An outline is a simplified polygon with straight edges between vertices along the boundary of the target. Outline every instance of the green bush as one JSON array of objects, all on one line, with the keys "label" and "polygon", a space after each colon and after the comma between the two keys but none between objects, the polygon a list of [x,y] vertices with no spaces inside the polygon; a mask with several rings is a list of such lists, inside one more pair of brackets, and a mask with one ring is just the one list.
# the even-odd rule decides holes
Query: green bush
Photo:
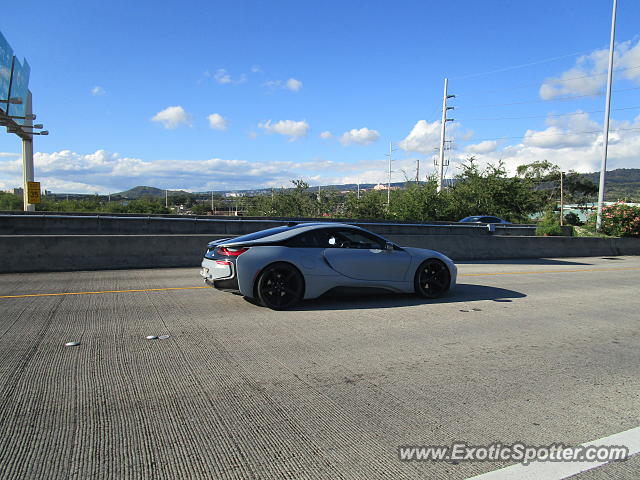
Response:
[{"label": "green bush", "polygon": [[628,205],[620,202],[612,205],[606,206],[602,209],[602,215],[601,232],[608,235],[624,237],[640,237],[640,207]]},{"label": "green bush", "polygon": [[561,226],[556,224],[557,225],[545,225],[543,224],[536,227],[536,236],[562,236],[563,232]]},{"label": "green bush", "polygon": [[573,212],[570,212],[563,217],[568,225],[576,226],[580,226],[584,224],[581,222],[579,216]]}]

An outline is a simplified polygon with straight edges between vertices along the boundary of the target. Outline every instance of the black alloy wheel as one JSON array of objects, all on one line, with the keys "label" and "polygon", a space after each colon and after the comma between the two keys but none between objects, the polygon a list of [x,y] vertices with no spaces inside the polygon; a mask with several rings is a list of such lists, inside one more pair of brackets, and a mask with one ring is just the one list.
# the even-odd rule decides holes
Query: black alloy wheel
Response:
[{"label": "black alloy wheel", "polygon": [[304,280],[297,268],[290,264],[282,262],[278,262],[269,266],[259,275],[256,286],[256,290],[257,296],[262,305],[274,310],[284,310],[292,307],[302,299],[304,291]]},{"label": "black alloy wheel", "polygon": [[448,268],[441,260],[435,259],[429,259],[422,263],[415,274],[414,284],[416,293],[427,298],[437,298],[443,295],[450,287],[451,276]]}]

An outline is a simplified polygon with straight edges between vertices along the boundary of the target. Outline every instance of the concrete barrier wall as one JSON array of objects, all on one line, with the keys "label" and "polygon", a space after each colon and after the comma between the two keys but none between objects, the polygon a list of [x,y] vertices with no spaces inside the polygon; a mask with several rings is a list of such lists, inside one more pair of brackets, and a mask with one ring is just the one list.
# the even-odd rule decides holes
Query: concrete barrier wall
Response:
[{"label": "concrete barrier wall", "polygon": [[513,237],[503,236],[469,237],[454,235],[421,236],[417,235],[394,235],[389,238],[401,245],[438,250],[456,261],[469,260],[565,257],[609,256],[626,255],[640,255],[640,239],[624,238],[592,238],[570,237]]},{"label": "concrete barrier wall", "polygon": [[[112,235],[217,234],[241,235],[281,225],[287,225],[291,221],[284,219],[274,220],[268,219],[224,218],[226,219],[188,216],[175,216],[171,217],[151,216],[70,215],[38,214],[21,215],[17,214],[6,215],[0,214],[0,235]],[[382,235],[398,234],[417,235],[490,235],[487,225],[448,223],[421,224],[378,222],[356,220],[347,222],[362,226]],[[536,227],[528,225],[495,225],[496,233],[502,235],[533,235]],[[299,219],[295,222],[306,221],[319,221],[316,219]]]},{"label": "concrete barrier wall", "polygon": [[[110,269],[172,267],[197,267],[209,241],[229,235],[198,235],[6,235],[0,236],[0,273]],[[436,235],[387,235],[390,239],[402,245],[433,249],[441,252],[456,260],[469,260],[558,257],[640,255],[640,239],[620,238],[611,239],[589,238]]]}]

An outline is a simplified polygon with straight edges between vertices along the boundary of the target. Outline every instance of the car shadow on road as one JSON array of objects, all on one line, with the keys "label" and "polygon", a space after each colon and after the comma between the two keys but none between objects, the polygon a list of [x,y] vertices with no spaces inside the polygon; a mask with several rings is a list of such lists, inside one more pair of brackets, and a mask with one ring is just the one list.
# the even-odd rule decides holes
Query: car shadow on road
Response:
[{"label": "car shadow on road", "polygon": [[290,310],[296,311],[344,310],[391,308],[432,304],[454,303],[487,300],[506,303],[511,302],[515,299],[527,297],[523,293],[508,289],[472,284],[457,284],[455,289],[442,298],[434,299],[427,299],[411,294],[383,294],[379,292],[369,295],[346,296],[326,295],[317,299],[307,300],[302,302]]},{"label": "car shadow on road", "polygon": [[[528,259],[513,259],[491,260],[463,261],[456,262],[457,264],[478,265],[551,265],[594,265],[591,263],[582,262],[567,260],[539,258],[532,258]],[[607,258],[608,260],[614,258]]]}]

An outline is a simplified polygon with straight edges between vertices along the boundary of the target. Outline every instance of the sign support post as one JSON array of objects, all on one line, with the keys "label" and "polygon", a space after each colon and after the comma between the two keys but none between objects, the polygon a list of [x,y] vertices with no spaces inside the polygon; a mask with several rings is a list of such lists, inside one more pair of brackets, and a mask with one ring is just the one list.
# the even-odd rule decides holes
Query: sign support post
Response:
[{"label": "sign support post", "polygon": [[[24,211],[35,211],[35,205],[29,202],[29,183],[34,181],[33,145],[33,135],[28,134],[22,136],[22,149],[23,171],[23,197]],[[27,94],[25,105],[25,116],[24,127],[32,127],[33,123],[31,118],[32,110],[32,95],[30,91]]]}]

